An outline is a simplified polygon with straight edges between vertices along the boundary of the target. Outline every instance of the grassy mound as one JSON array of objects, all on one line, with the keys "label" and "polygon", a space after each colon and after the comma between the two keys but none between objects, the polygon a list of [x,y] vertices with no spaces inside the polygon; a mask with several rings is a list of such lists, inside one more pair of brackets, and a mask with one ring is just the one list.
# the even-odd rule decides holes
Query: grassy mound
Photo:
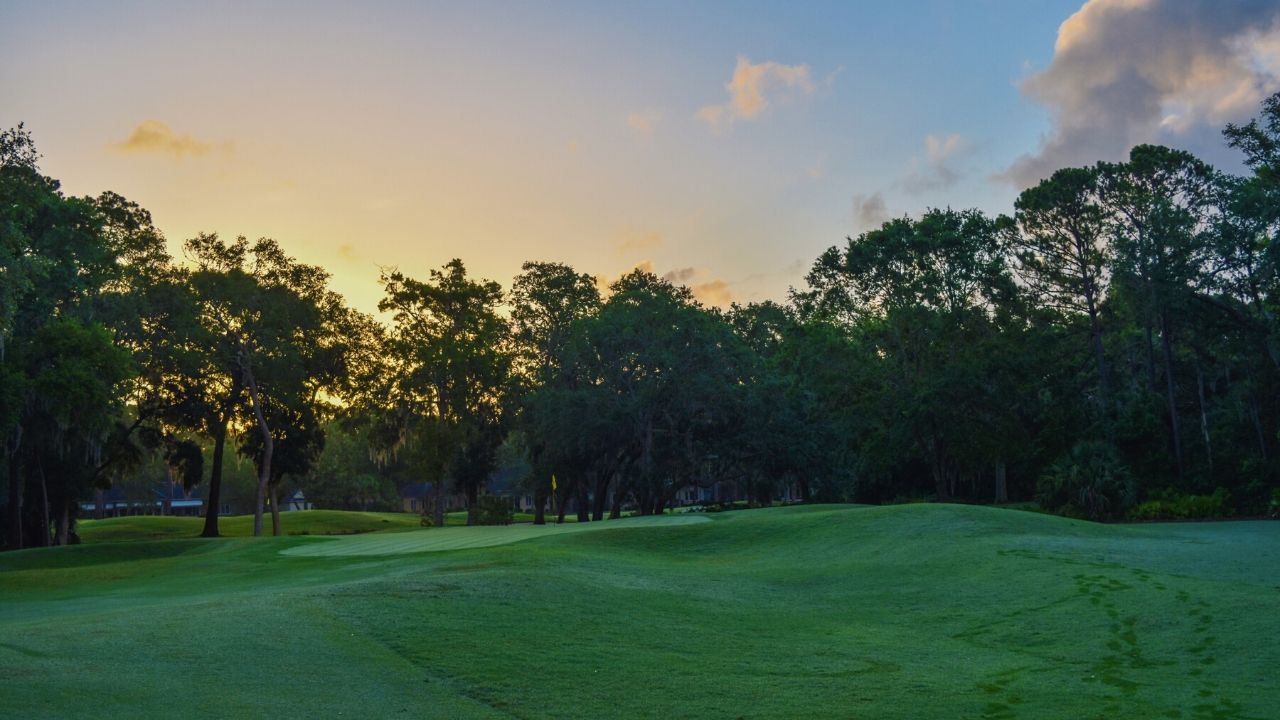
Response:
[{"label": "grassy mound", "polygon": [[[316,555],[309,549],[419,536],[414,533],[331,540],[298,537],[107,544],[0,554],[0,671],[12,680],[0,686],[0,706],[15,717],[128,717],[173,715],[179,697],[183,716],[672,717],[1058,718],[1268,718],[1280,700],[1272,671],[1280,665],[1280,523],[1220,523],[1116,527],[979,507],[916,505],[880,508],[803,507],[721,514],[695,524],[555,534],[514,544],[405,555]],[[420,533],[491,533],[484,528]]]}]

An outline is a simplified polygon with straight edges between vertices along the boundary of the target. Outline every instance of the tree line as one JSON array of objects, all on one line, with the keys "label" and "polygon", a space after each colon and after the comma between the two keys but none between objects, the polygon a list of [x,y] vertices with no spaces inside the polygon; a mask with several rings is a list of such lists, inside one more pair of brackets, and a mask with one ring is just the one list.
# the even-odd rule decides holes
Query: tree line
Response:
[{"label": "tree line", "polygon": [[286,482],[323,484],[335,498],[378,496],[378,476],[431,482],[436,524],[443,523],[444,494],[458,492],[474,508],[502,458],[518,458],[540,522],[573,506],[581,520],[663,512],[687,489],[734,482],[754,504],[769,505],[783,493],[816,502],[927,500],[1036,501],[1049,509],[1100,519],[1176,511],[1194,498],[1217,513],[1266,514],[1277,504],[1280,359],[1276,233],[1280,226],[1280,94],[1250,124],[1225,128],[1225,142],[1242,152],[1248,175],[1223,174],[1184,151],[1143,144],[1124,161],[1061,170],[1021,194],[1008,216],[946,208],[891,220],[821,254],[786,300],[706,308],[686,288],[639,269],[607,286],[561,262],[526,262],[509,287],[470,275],[460,259],[418,276],[385,270],[379,318],[354,310],[329,285],[325,269],[300,262],[273,241],[197,235],[173,258],[147,210],[115,193],[73,198],[39,170],[39,154],[23,125],[0,134],[0,418],[5,546],[16,548],[71,542],[79,503],[159,462],[168,477],[206,493],[205,537],[217,534],[227,444],[254,465],[254,534],[279,529],[279,492]]}]

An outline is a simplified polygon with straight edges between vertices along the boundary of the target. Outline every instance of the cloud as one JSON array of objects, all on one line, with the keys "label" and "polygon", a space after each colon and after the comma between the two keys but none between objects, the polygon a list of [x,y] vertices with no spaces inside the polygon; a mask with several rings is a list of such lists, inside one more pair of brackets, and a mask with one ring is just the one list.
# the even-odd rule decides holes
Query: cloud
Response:
[{"label": "cloud", "polygon": [[672,269],[662,275],[663,279],[675,285],[682,285],[688,287],[696,299],[703,304],[726,307],[732,302],[733,298],[727,282],[718,278],[711,279],[698,282],[697,279],[704,277],[707,273],[697,268],[691,267]]},{"label": "cloud", "polygon": [[626,117],[626,123],[629,128],[638,135],[646,137],[651,137],[656,127],[662,119],[661,113],[653,110],[645,110],[647,111],[633,112]]},{"label": "cloud", "polygon": [[187,155],[198,156],[205,155],[213,149],[213,143],[201,141],[187,135],[178,135],[169,125],[157,120],[146,120],[137,126],[125,140],[112,146],[115,150],[126,153],[144,153],[167,154],[180,157]]},{"label": "cloud", "polygon": [[654,266],[651,260],[646,259],[638,262],[615,276],[602,275],[598,274],[593,276],[594,281],[597,288],[601,293],[607,296],[611,286],[625,275],[635,270],[639,270],[648,273],[654,273]]},{"label": "cloud", "polygon": [[616,247],[618,254],[624,254],[632,252],[645,252],[662,247],[665,243],[665,238],[662,233],[654,231],[645,233],[627,233]]},{"label": "cloud", "polygon": [[[730,288],[730,283],[718,278],[708,278],[709,273],[693,266],[669,270],[659,275],[662,279],[675,285],[688,287],[695,299],[706,305],[726,307],[732,302],[733,298]],[[650,273],[655,273],[654,266],[651,260],[642,260],[616,276],[598,275],[594,276],[596,286],[603,293],[607,294],[610,286],[624,275],[638,269]]]},{"label": "cloud", "polygon": [[692,267],[670,270],[662,275],[663,279],[673,284],[681,285],[686,284],[698,274],[696,269]]},{"label": "cloud", "polygon": [[860,231],[866,231],[878,228],[891,218],[883,197],[879,191],[870,195],[856,194],[852,197],[853,213],[856,228]]},{"label": "cloud", "polygon": [[692,285],[690,289],[696,299],[703,304],[721,307],[727,307],[732,302],[733,298],[726,282],[719,279]]},{"label": "cloud", "polygon": [[1123,158],[1132,145],[1147,142],[1179,145],[1200,153],[1224,153],[1219,131],[1227,122],[1242,121],[1256,113],[1262,99],[1280,87],[1280,5],[1271,0],[1089,0],[1060,26],[1052,60],[1047,68],[1026,78],[1019,87],[1024,95],[1048,108],[1053,124],[1036,151],[1023,156],[997,178],[1024,188],[1062,167],[1086,165],[1100,160]]},{"label": "cloud", "polygon": [[962,158],[970,152],[972,146],[959,134],[951,134],[944,137],[931,134],[924,138],[925,155],[913,157],[910,169],[900,183],[907,192],[918,193],[948,188],[956,184],[962,175],[952,166],[953,161]]},{"label": "cloud", "polygon": [[774,62],[753,63],[746,56],[739,56],[732,78],[725,86],[731,97],[727,103],[704,106],[697,111],[696,117],[716,130],[739,119],[752,121],[770,106],[768,95],[780,89],[795,89],[806,95],[814,92],[815,87],[807,64],[787,65]]}]

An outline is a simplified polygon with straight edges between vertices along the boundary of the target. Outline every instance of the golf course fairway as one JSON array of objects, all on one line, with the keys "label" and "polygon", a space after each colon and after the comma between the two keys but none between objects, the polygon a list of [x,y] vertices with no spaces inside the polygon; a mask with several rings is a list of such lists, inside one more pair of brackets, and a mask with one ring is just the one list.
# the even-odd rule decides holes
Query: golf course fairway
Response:
[{"label": "golf course fairway", "polygon": [[0,716],[18,718],[258,717],[605,718],[1112,718],[1280,718],[1280,522],[1114,526],[986,507],[920,504],[883,507],[810,506],[619,521],[575,529],[518,527],[409,530],[336,538],[307,537],[144,540],[11,552],[0,556]]}]

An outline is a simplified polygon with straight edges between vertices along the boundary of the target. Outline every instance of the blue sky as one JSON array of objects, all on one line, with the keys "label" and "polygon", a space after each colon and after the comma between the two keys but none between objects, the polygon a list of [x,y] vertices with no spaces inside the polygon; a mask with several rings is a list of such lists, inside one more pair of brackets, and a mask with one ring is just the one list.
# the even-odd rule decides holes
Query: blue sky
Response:
[{"label": "blue sky", "polygon": [[[1008,212],[1019,189],[1055,164],[1092,162],[1141,140],[1181,143],[1226,159],[1215,136],[1223,121],[1245,119],[1274,84],[1280,58],[1275,3],[1242,1],[1226,7],[1198,0],[1009,1],[856,3],[491,3],[241,4],[0,2],[0,127],[26,121],[45,155],[44,169],[76,194],[115,190],[149,208],[173,245],[200,231],[275,237],[301,258],[330,268],[337,288],[366,310],[376,305],[378,267],[391,265],[418,276],[458,255],[475,273],[507,283],[525,259],[555,259],[609,279],[639,264],[689,284],[709,303],[781,298],[820,251],[886,217],[944,205]],[[1143,98],[1140,109],[1098,113],[1097,97]]]}]

